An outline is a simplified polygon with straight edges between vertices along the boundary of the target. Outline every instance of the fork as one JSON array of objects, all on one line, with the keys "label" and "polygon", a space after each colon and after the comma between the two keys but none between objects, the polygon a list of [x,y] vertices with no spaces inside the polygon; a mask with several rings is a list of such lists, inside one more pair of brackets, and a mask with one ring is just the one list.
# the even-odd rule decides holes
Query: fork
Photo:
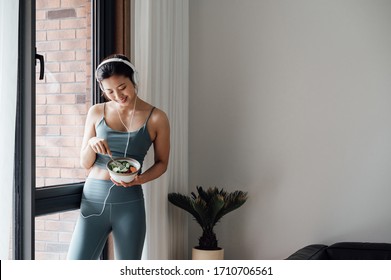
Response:
[{"label": "fork", "polygon": [[109,155],[110,157],[113,162],[118,165],[121,169],[124,168],[124,165],[120,162],[114,159],[110,153]]}]

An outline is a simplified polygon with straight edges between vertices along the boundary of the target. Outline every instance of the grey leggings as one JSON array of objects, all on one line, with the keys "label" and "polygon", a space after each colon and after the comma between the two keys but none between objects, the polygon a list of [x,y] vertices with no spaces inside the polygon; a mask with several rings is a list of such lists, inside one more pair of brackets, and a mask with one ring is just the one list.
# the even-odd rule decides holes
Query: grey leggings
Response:
[{"label": "grey leggings", "polygon": [[[67,258],[71,260],[91,260],[98,259],[102,251],[108,236],[111,231],[113,233],[115,257],[122,260],[141,259],[146,230],[144,198],[141,186],[135,186],[127,188],[116,186],[109,188],[114,184],[109,180],[101,180],[88,178],[84,185],[83,194],[80,210],[81,214],[77,222],[70,245]],[[110,193],[105,204],[104,201],[110,189]]]}]

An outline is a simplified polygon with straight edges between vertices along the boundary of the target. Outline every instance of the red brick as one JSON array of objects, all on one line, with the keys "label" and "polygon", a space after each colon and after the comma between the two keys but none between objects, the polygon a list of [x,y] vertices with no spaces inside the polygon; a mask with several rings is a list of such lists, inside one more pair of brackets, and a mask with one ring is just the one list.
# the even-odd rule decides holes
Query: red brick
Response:
[{"label": "red brick", "polygon": [[[46,136],[36,136],[36,146],[46,146]],[[43,166],[45,165],[43,160]]]},{"label": "red brick", "polygon": [[92,43],[91,38],[87,38],[86,41],[86,43],[89,47]]},{"label": "red brick", "polygon": [[55,147],[47,148],[49,147],[36,147],[36,154],[37,156],[48,157],[58,157],[60,154],[59,148]]},{"label": "red brick", "polygon": [[46,77],[48,83],[56,83],[54,82],[61,83],[73,82],[75,81],[75,77],[74,73],[49,73],[51,74],[47,74]]},{"label": "red brick", "polygon": [[46,96],[42,95],[38,95],[40,94],[36,95],[36,104],[46,104]]},{"label": "red brick", "polygon": [[66,7],[70,7],[74,8],[79,7],[84,7],[86,1],[76,0],[62,0],[61,2],[61,6],[62,8]]},{"label": "red brick", "polygon": [[39,188],[45,186],[44,180],[45,179],[41,178],[36,177],[36,188]]},{"label": "red brick", "polygon": [[59,241],[65,243],[70,243],[72,238],[73,233],[72,235],[73,230],[72,232],[64,233],[65,232],[60,232],[59,235]]},{"label": "red brick", "polygon": [[60,93],[60,89],[61,89],[59,84],[57,83],[48,83],[43,84],[36,84],[36,93],[39,94],[56,93]]},{"label": "red brick", "polygon": [[60,170],[57,168],[36,168],[36,176],[39,177],[43,177],[47,178],[47,177],[51,178],[55,178],[60,177]]},{"label": "red brick", "polygon": [[[49,63],[45,63],[45,71],[47,72],[56,73],[54,72],[59,72],[60,70],[60,64],[58,62],[52,63],[54,62],[47,62]],[[47,54],[48,54],[52,52],[47,52]],[[57,52],[59,51],[55,52],[53,53],[59,53]]]},{"label": "red brick", "polygon": [[37,1],[36,2],[36,8],[37,10],[44,9],[48,9],[59,8],[60,6],[60,0],[39,0]]},{"label": "red brick", "polygon": [[86,0],[85,2],[85,6],[84,4],[86,11],[86,12],[90,14],[91,10],[91,0]]},{"label": "red brick", "polygon": [[82,50],[86,49],[87,45],[87,41],[84,39],[77,39],[73,40],[61,41],[61,50],[73,50],[82,49]]},{"label": "red brick", "polygon": [[83,72],[79,72],[75,73],[76,75],[76,82],[86,82],[86,74]]},{"label": "red brick", "polygon": [[[68,29],[85,30],[87,23],[86,18],[73,18],[71,19],[65,19],[61,20],[60,24],[60,28],[64,30],[64,29]],[[83,37],[84,38],[87,36]]]},{"label": "red brick", "polygon": [[36,44],[37,48],[37,52],[40,53],[48,51],[59,50],[60,50],[60,42],[56,41],[51,41],[49,42],[37,42]]},{"label": "red brick", "polygon": [[36,166],[39,167],[44,167],[45,165],[45,157],[36,157]]},{"label": "red brick", "polygon": [[90,32],[91,28],[90,29],[91,25],[92,19],[89,13],[86,17],[87,19],[87,26],[89,27],[88,29],[89,33],[88,31],[88,36],[86,37],[90,38],[91,36],[91,30]]},{"label": "red brick", "polygon": [[76,158],[78,159],[74,159],[75,168],[82,168],[80,164],[80,158]]},{"label": "red brick", "polygon": [[35,220],[35,229],[38,230],[44,230],[45,218],[43,217],[36,217]]},{"label": "red brick", "polygon": [[75,52],[73,51],[59,51],[57,52],[48,52],[47,55],[47,60],[45,61],[74,61],[75,59]]},{"label": "red brick", "polygon": [[72,94],[61,95],[59,94],[57,95],[48,95],[47,98],[47,103],[50,104],[75,104],[76,102],[76,96]]},{"label": "red brick", "polygon": [[84,50],[80,50],[76,51],[76,60],[81,60],[86,61],[86,57],[87,57],[86,53],[88,53]]},{"label": "red brick", "polygon": [[60,28],[60,21],[58,20],[37,20],[36,23],[36,29],[39,30],[47,31],[48,30],[56,30]]},{"label": "red brick", "polygon": [[91,77],[91,68],[90,64],[87,68],[86,66],[86,70],[85,73],[87,77]]},{"label": "red brick", "polygon": [[61,106],[59,105],[37,105],[36,108],[36,114],[38,115],[42,114],[43,115],[60,114],[61,114]]},{"label": "red brick", "polygon": [[76,14],[78,18],[83,18],[87,16],[87,9],[84,7],[79,7],[81,8],[76,8]]},{"label": "red brick", "polygon": [[58,241],[58,233],[54,232],[40,231],[37,230],[35,233],[35,240],[40,241]]},{"label": "red brick", "polygon": [[85,92],[86,85],[84,84],[86,83],[64,83],[62,84],[61,85],[61,92],[64,93],[81,93]]},{"label": "red brick", "polygon": [[59,220],[60,218],[60,217],[59,213],[53,213],[55,214],[51,214],[44,216],[46,219],[47,220]]},{"label": "red brick", "polygon": [[46,137],[46,146],[49,147],[71,147],[75,146],[75,139],[72,137]]},{"label": "red brick", "polygon": [[58,168],[64,167],[67,168],[73,168],[75,167],[75,163],[74,158],[67,158],[63,157],[65,158],[46,158],[46,165],[47,167]]},{"label": "red brick", "polygon": [[79,136],[83,136],[84,132],[84,126],[61,126],[61,131],[60,129],[61,135],[68,135]]},{"label": "red brick", "polygon": [[59,231],[61,228],[61,222],[59,221],[49,221],[51,220],[47,221],[46,220],[44,230],[47,231]]},{"label": "red brick", "polygon": [[84,116],[80,116],[76,118],[76,125],[80,125],[84,126],[85,124],[86,118],[85,114]]},{"label": "red brick", "polygon": [[36,129],[36,135],[60,135],[60,127],[56,126],[37,126]]},{"label": "red brick", "polygon": [[59,115],[51,115],[53,116],[48,116],[48,125],[60,125],[61,121],[60,117],[61,119],[61,116]]},{"label": "red brick", "polygon": [[[38,251],[45,251],[46,246],[46,242],[40,241],[36,241],[35,244],[35,249],[36,253]],[[37,229],[37,225],[36,223],[35,229]],[[40,229],[38,230],[42,230],[44,229]]]},{"label": "red brick", "polygon": [[47,35],[46,37],[47,33],[46,31],[36,31],[36,41],[39,42],[46,41]]},{"label": "red brick", "polygon": [[53,114],[60,114],[61,112],[61,106],[59,105],[47,105],[46,114],[50,115]]},{"label": "red brick", "polygon": [[80,155],[80,149],[78,148],[65,147],[60,149],[60,156],[63,157],[73,157],[78,158]]},{"label": "red brick", "polygon": [[76,13],[75,9],[71,8],[69,9],[64,9],[52,10],[47,12],[47,18],[51,20],[55,19],[72,18],[76,17]]},{"label": "red brick", "polygon": [[36,113],[37,115],[44,114],[45,114],[46,110],[46,106],[44,105],[36,105]]},{"label": "red brick", "polygon": [[86,69],[86,63],[83,61],[74,61],[72,62],[61,62],[61,72],[84,72]]},{"label": "red brick", "polygon": [[[80,104],[76,105],[63,105],[61,106],[62,114],[67,115],[75,115],[79,117],[79,116],[84,115],[87,113],[87,109],[85,104]],[[80,123],[75,123],[78,124],[84,124],[84,122]]]},{"label": "red brick", "polygon": [[51,116],[47,116],[47,121],[48,125],[74,125],[75,123],[75,116],[69,115],[71,116],[55,115],[49,115]]},{"label": "red brick", "polygon": [[50,41],[59,40],[74,39],[76,38],[76,34],[75,30],[49,30],[51,31],[47,31],[47,40]]},{"label": "red brick", "polygon": [[41,20],[45,20],[46,18],[46,11],[38,10],[36,12],[36,19],[37,21]]},{"label": "red brick", "polygon": [[65,168],[61,169],[61,178],[77,178],[81,179],[86,178],[87,172],[85,170],[75,169],[74,168],[70,169],[63,169]]},{"label": "red brick", "polygon": [[74,137],[75,141],[75,143],[76,147],[80,147],[81,148],[83,137]]},{"label": "red brick", "polygon": [[65,184],[74,183],[75,181],[74,179],[62,178],[48,178],[46,179],[45,180],[45,186],[49,186]]},{"label": "red brick", "polygon": [[61,230],[63,233],[66,232],[73,233],[75,225],[75,223],[73,222],[66,222],[62,221]]},{"label": "red brick", "polygon": [[87,38],[88,31],[85,29],[80,29],[76,30],[76,38]]},{"label": "red brick", "polygon": [[46,116],[44,115],[40,115],[36,116],[36,125],[46,125]]},{"label": "red brick", "polygon": [[60,214],[60,219],[64,221],[71,221],[75,222],[77,219],[79,215],[80,211],[78,210],[73,210],[75,211],[70,211],[58,213]]},{"label": "red brick", "polygon": [[50,231],[70,232],[72,232],[74,228],[74,223],[61,220],[56,221],[52,221],[48,220],[46,221],[45,222],[45,230]]}]

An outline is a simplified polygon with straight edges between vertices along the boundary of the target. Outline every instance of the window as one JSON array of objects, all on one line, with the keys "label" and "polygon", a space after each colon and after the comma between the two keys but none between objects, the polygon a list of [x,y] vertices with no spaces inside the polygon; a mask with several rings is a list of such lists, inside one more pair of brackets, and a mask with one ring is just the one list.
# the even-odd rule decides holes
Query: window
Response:
[{"label": "window", "polygon": [[[38,53],[44,57],[45,65],[45,74],[43,80],[39,79],[39,64],[36,68],[36,155],[35,161],[36,169],[36,188],[65,184],[83,182],[86,176],[86,170],[80,167],[79,160],[79,154],[86,115],[91,104],[91,22],[91,0],[63,1],[54,1],[36,0],[36,48]],[[78,210],[70,212],[58,213],[35,217],[35,259],[65,259],[70,240],[78,215]]]},{"label": "window", "polygon": [[[116,51],[128,54],[123,46],[115,48],[116,36],[123,36],[122,32],[115,35],[116,26],[125,22],[118,20],[119,10],[122,16],[129,15],[130,1],[124,0],[109,1],[99,0],[81,0],[63,1],[32,0],[20,2],[19,34],[18,97],[15,167],[15,227],[14,250],[16,259],[65,259],[68,246],[78,212],[83,184],[87,173],[79,164],[79,154],[87,111],[91,105],[103,101],[96,84],[92,81],[93,77],[92,70],[102,58]],[[37,78],[40,72],[41,62],[35,63],[37,54],[44,58],[45,72],[43,81]],[[124,28],[127,33],[130,27]]]}]

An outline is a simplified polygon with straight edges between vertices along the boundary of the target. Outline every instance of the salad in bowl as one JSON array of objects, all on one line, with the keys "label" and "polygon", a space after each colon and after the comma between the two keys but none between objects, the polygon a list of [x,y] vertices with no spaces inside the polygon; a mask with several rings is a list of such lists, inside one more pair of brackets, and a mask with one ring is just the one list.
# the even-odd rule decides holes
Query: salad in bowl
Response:
[{"label": "salad in bowl", "polygon": [[108,162],[106,166],[109,173],[112,179],[118,182],[122,181],[126,183],[132,182],[139,171],[141,167],[141,164],[136,160],[132,158],[115,158],[117,159],[112,159]]}]

